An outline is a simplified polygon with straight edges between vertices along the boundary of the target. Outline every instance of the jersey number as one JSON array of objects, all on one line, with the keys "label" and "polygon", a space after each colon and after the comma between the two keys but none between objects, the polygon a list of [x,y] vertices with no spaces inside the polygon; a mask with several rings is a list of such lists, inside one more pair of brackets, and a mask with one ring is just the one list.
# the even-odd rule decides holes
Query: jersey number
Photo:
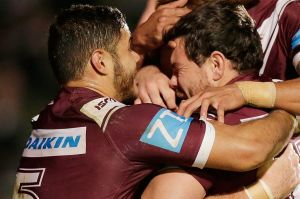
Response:
[{"label": "jersey number", "polygon": [[45,168],[19,168],[16,177],[16,182],[14,192],[13,199],[20,199],[18,198],[27,199],[39,199],[38,195],[31,190],[31,188],[40,187],[42,182],[45,171]]}]

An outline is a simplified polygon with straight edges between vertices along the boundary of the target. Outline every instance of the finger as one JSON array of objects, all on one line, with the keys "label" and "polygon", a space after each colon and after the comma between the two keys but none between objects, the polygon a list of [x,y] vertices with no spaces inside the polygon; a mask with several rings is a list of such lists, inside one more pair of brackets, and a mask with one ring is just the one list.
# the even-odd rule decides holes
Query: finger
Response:
[{"label": "finger", "polygon": [[192,103],[196,100],[197,100],[196,96],[194,96],[186,100],[182,100],[178,108],[177,112],[178,113],[176,114],[183,115],[186,110],[186,109],[188,106],[188,105]]},{"label": "finger", "polygon": [[180,103],[178,108],[176,112],[178,115],[183,115],[183,114],[185,110],[186,106],[185,101],[187,100],[182,100],[181,103]]},{"label": "finger", "polygon": [[172,17],[181,18],[183,16],[184,16],[190,12],[191,12],[191,10],[187,8],[164,8],[159,10],[155,13],[154,17],[158,17],[158,21],[160,22],[164,22],[165,18],[174,18]]},{"label": "finger", "polygon": [[152,97],[150,96],[152,103],[155,104],[159,105],[165,108],[167,108],[167,106],[164,102],[162,98],[161,99],[160,95],[154,97],[153,95]]},{"label": "finger", "polygon": [[162,98],[161,98],[159,89],[158,89],[157,85],[154,85],[150,84],[147,89],[148,90],[148,94],[152,103],[159,105],[166,108],[167,107],[165,103],[164,103]]},{"label": "finger", "polygon": [[160,89],[160,92],[166,105],[168,108],[173,110],[178,108],[176,104],[176,99],[174,90],[172,90],[171,88],[163,92]]},{"label": "finger", "polygon": [[163,33],[165,33],[175,25],[180,19],[180,17],[161,17],[160,20],[161,18],[160,22],[163,28],[162,27]]},{"label": "finger", "polygon": [[203,99],[202,102],[200,112],[200,116],[205,119],[207,119],[208,112],[210,104],[210,103],[208,99]]},{"label": "finger", "polygon": [[218,106],[217,111],[218,121],[222,123],[224,123],[224,108],[222,106]]},{"label": "finger", "polygon": [[183,116],[187,117],[187,118],[189,117],[201,106],[202,102],[202,101],[198,99],[194,101],[187,106],[185,112],[184,111]]},{"label": "finger", "polygon": [[142,102],[140,98],[136,98],[134,102],[134,104],[141,104]]},{"label": "finger", "polygon": [[188,1],[189,0],[176,0],[178,1],[173,1],[169,3],[162,5],[157,8],[157,10],[165,8],[176,8],[185,6]]},{"label": "finger", "polygon": [[140,99],[142,103],[152,103],[152,102],[147,92],[146,93],[146,89],[140,89],[138,94]]}]

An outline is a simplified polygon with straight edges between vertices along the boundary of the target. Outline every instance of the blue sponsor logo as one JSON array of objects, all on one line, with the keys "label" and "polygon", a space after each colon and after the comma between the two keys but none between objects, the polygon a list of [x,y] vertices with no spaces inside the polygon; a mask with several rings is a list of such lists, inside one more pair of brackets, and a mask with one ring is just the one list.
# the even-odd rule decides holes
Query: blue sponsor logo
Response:
[{"label": "blue sponsor logo", "polygon": [[189,128],[192,118],[186,118],[177,114],[166,109],[161,109],[153,118],[140,139],[140,141],[154,146],[168,150],[174,152],[179,153],[181,149]]},{"label": "blue sponsor logo", "polygon": [[71,155],[86,154],[86,127],[76,127],[78,128],[54,129],[37,129],[33,130],[31,135],[26,144],[25,148],[23,152],[23,157],[43,157],[58,156]]},{"label": "blue sponsor logo", "polygon": [[294,36],[293,35],[292,42],[292,49],[295,49],[300,43],[300,28]]},{"label": "blue sponsor logo", "polygon": [[62,148],[71,147],[69,148],[77,147],[80,140],[80,135],[76,136],[75,138],[75,136],[57,137],[50,137],[44,138],[34,137],[30,137],[27,142],[25,148],[30,149],[47,149],[58,148]]}]

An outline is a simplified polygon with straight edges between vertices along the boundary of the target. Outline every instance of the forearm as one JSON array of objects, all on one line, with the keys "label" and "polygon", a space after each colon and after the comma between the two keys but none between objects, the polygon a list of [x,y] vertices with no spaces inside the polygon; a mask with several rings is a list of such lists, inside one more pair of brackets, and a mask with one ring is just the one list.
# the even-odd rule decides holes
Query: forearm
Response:
[{"label": "forearm", "polygon": [[242,124],[240,127],[242,130],[237,132],[243,132],[242,136],[248,138],[254,142],[258,143],[257,147],[259,148],[259,152],[255,155],[261,156],[256,160],[258,160],[257,164],[259,164],[259,161],[267,161],[271,159],[277,155],[287,144],[293,133],[294,128],[295,124],[294,123],[293,116],[286,112],[280,110],[276,110],[271,113],[264,119]]},{"label": "forearm", "polygon": [[278,108],[283,109],[296,114],[300,116],[300,78],[296,78],[298,79],[288,80],[283,82],[279,82],[275,84],[276,86],[276,94],[275,107]]},{"label": "forearm", "polygon": [[258,199],[273,198],[277,199],[282,198],[287,198],[286,196],[290,194],[299,183],[299,168],[298,170],[299,157],[294,150],[290,143],[281,156],[265,165],[258,170],[257,175],[258,180],[254,183],[243,188],[242,187],[232,193],[228,193],[220,195],[212,195],[205,198],[212,199],[230,199],[228,198],[239,199],[249,198]]},{"label": "forearm", "polygon": [[271,108],[276,108],[285,110],[290,112],[296,114],[300,115],[300,78],[296,78],[298,79],[289,80],[282,82],[273,83],[269,82],[248,82],[250,81],[236,83],[241,91],[246,102],[248,104],[260,107]]},{"label": "forearm", "polygon": [[245,189],[241,189],[236,192],[219,195],[216,195],[206,196],[205,199],[248,199],[248,198],[244,190]]},{"label": "forearm", "polygon": [[[291,115],[284,111],[275,111],[263,119],[252,121],[238,125],[230,126],[218,123],[213,123],[216,131],[216,136],[214,144],[206,165],[206,167],[213,168],[236,171],[245,171],[254,169],[258,167],[275,156],[275,155],[279,153],[287,143],[292,134],[293,125],[293,120]],[[221,159],[224,161],[219,161]]]}]

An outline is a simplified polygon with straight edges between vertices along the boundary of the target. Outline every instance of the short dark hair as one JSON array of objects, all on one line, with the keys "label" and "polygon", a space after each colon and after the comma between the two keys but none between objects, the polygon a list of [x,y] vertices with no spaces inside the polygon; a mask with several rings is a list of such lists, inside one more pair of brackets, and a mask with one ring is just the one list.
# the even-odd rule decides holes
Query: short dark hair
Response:
[{"label": "short dark hair", "polygon": [[[189,8],[194,9],[200,6],[201,6],[206,3],[212,1],[216,1],[214,0],[188,0],[187,4],[186,4]],[[245,6],[250,5],[257,3],[258,0],[227,0],[228,4],[229,3],[241,4]],[[157,0],[156,8],[157,7],[174,1],[176,0]]]},{"label": "short dark hair", "polygon": [[[213,0],[188,0],[186,4],[187,7],[191,9],[194,9],[210,1],[215,1]],[[157,0],[156,8],[157,6],[158,8],[158,6],[166,4],[177,0]]]},{"label": "short dark hair", "polygon": [[119,42],[121,35],[121,28],[127,27],[125,18],[120,11],[116,8],[105,6],[74,5],[67,9],[63,10],[56,18],[56,21],[50,26],[48,44],[48,55],[54,73],[59,83],[63,85],[67,83],[71,80],[77,80],[82,77],[85,67],[93,51],[98,48],[104,49],[113,54],[115,53],[117,43]]},{"label": "short dark hair", "polygon": [[246,70],[253,69],[259,70],[263,62],[263,56],[260,37],[255,28],[254,22],[243,6],[232,3],[228,3],[224,0],[215,1],[206,3],[180,19],[178,23],[165,35],[165,41],[172,40],[183,35],[185,42],[185,50],[188,57],[190,59],[199,65],[203,64],[213,51],[219,51],[223,53],[226,58],[232,61],[235,65],[235,69],[241,72]]}]

